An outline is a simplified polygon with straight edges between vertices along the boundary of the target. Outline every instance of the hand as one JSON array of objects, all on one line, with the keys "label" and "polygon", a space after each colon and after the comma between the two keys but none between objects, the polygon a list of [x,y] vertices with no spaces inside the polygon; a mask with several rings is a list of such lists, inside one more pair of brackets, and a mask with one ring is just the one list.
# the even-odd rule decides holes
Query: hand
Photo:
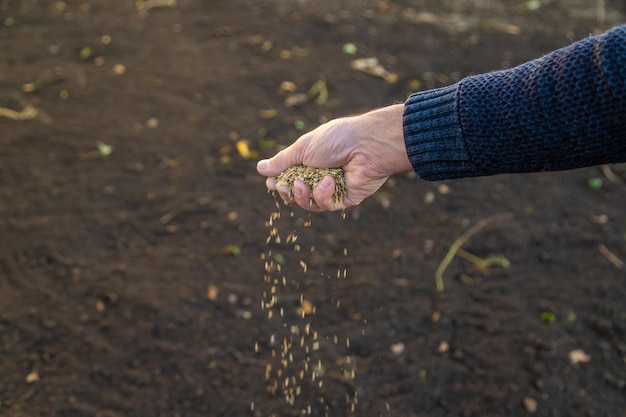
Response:
[{"label": "hand", "polygon": [[[377,191],[390,175],[412,170],[405,148],[402,127],[403,104],[396,104],[360,115],[335,119],[303,135],[291,145],[270,159],[259,161],[256,168],[260,174],[268,177],[266,184],[269,189],[278,191],[282,199],[287,203],[294,201],[304,209],[316,212],[338,210],[357,205]],[[311,197],[307,184],[295,180],[292,195],[285,184],[276,181],[275,176],[293,165],[302,165],[320,168],[343,168],[346,182],[346,193],[342,202],[335,203],[332,197],[335,185],[333,176],[327,176],[316,186]]]}]

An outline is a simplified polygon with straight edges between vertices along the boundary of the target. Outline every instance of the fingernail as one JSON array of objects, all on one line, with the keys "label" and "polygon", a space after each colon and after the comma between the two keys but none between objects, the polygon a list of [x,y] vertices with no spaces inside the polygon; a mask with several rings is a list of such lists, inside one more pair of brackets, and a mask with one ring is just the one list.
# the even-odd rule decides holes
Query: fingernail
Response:
[{"label": "fingernail", "polygon": [[296,183],[293,187],[293,191],[294,195],[298,198],[302,196],[303,194],[302,186]]},{"label": "fingernail", "polygon": [[268,164],[269,165],[267,160],[262,160],[257,163],[257,170],[262,171],[266,170],[268,168]]}]

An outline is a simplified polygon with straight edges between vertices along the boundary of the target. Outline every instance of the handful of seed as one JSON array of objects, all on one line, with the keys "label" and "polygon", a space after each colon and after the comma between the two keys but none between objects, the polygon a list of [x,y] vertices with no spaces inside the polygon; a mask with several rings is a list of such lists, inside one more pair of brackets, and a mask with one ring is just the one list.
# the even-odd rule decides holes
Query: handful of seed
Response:
[{"label": "handful of seed", "polygon": [[339,168],[316,168],[300,165],[290,167],[276,177],[277,181],[285,183],[288,186],[291,197],[293,192],[293,185],[295,180],[300,180],[308,186],[311,197],[315,187],[325,176],[330,175],[335,179],[335,189],[333,195],[333,199],[335,203],[341,203],[346,192],[346,188],[343,169]]}]

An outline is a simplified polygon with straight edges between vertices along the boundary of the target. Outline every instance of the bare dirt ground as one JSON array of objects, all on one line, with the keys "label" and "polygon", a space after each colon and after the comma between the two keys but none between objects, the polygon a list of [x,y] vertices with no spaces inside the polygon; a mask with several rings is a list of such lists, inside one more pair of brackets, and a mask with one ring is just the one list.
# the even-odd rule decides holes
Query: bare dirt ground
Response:
[{"label": "bare dirt ground", "polygon": [[[104,0],[82,1],[0,0],[0,415],[13,417],[144,416],[526,416],[626,416],[626,168],[621,165],[547,174],[490,177],[429,184],[411,176],[392,178],[374,198],[347,212],[311,216],[283,207],[279,227],[284,237],[296,229],[301,253],[290,244],[266,244],[268,219],[276,204],[255,171],[256,156],[268,156],[323,120],[404,100],[411,91],[449,84],[469,74],[509,67],[625,21],[623,1],[411,0],[180,0],[176,2]],[[435,273],[457,238],[485,218],[487,223],[462,248],[477,257],[504,256],[511,266],[478,268],[463,251],[456,253],[443,275],[445,291],[435,291]],[[283,316],[268,317],[260,302],[269,290],[263,256],[282,266],[288,285],[280,287]],[[309,324],[316,334],[288,349],[295,359],[278,378],[284,339]],[[352,60],[375,57],[388,73],[386,79],[354,70]],[[288,372],[299,393],[292,406],[285,401],[281,387]],[[305,377],[298,374],[308,359]]]}]

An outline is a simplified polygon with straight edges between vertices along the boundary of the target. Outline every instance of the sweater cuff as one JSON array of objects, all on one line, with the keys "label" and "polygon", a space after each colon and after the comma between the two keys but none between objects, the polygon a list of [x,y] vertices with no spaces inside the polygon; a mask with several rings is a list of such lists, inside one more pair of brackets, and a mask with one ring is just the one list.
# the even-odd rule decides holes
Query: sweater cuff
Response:
[{"label": "sweater cuff", "polygon": [[420,178],[427,180],[440,180],[471,176],[474,171],[464,140],[457,107],[457,100],[459,84],[455,84],[450,86],[432,90],[419,92],[411,95],[405,103],[403,118],[403,131],[407,153],[413,168]]}]

